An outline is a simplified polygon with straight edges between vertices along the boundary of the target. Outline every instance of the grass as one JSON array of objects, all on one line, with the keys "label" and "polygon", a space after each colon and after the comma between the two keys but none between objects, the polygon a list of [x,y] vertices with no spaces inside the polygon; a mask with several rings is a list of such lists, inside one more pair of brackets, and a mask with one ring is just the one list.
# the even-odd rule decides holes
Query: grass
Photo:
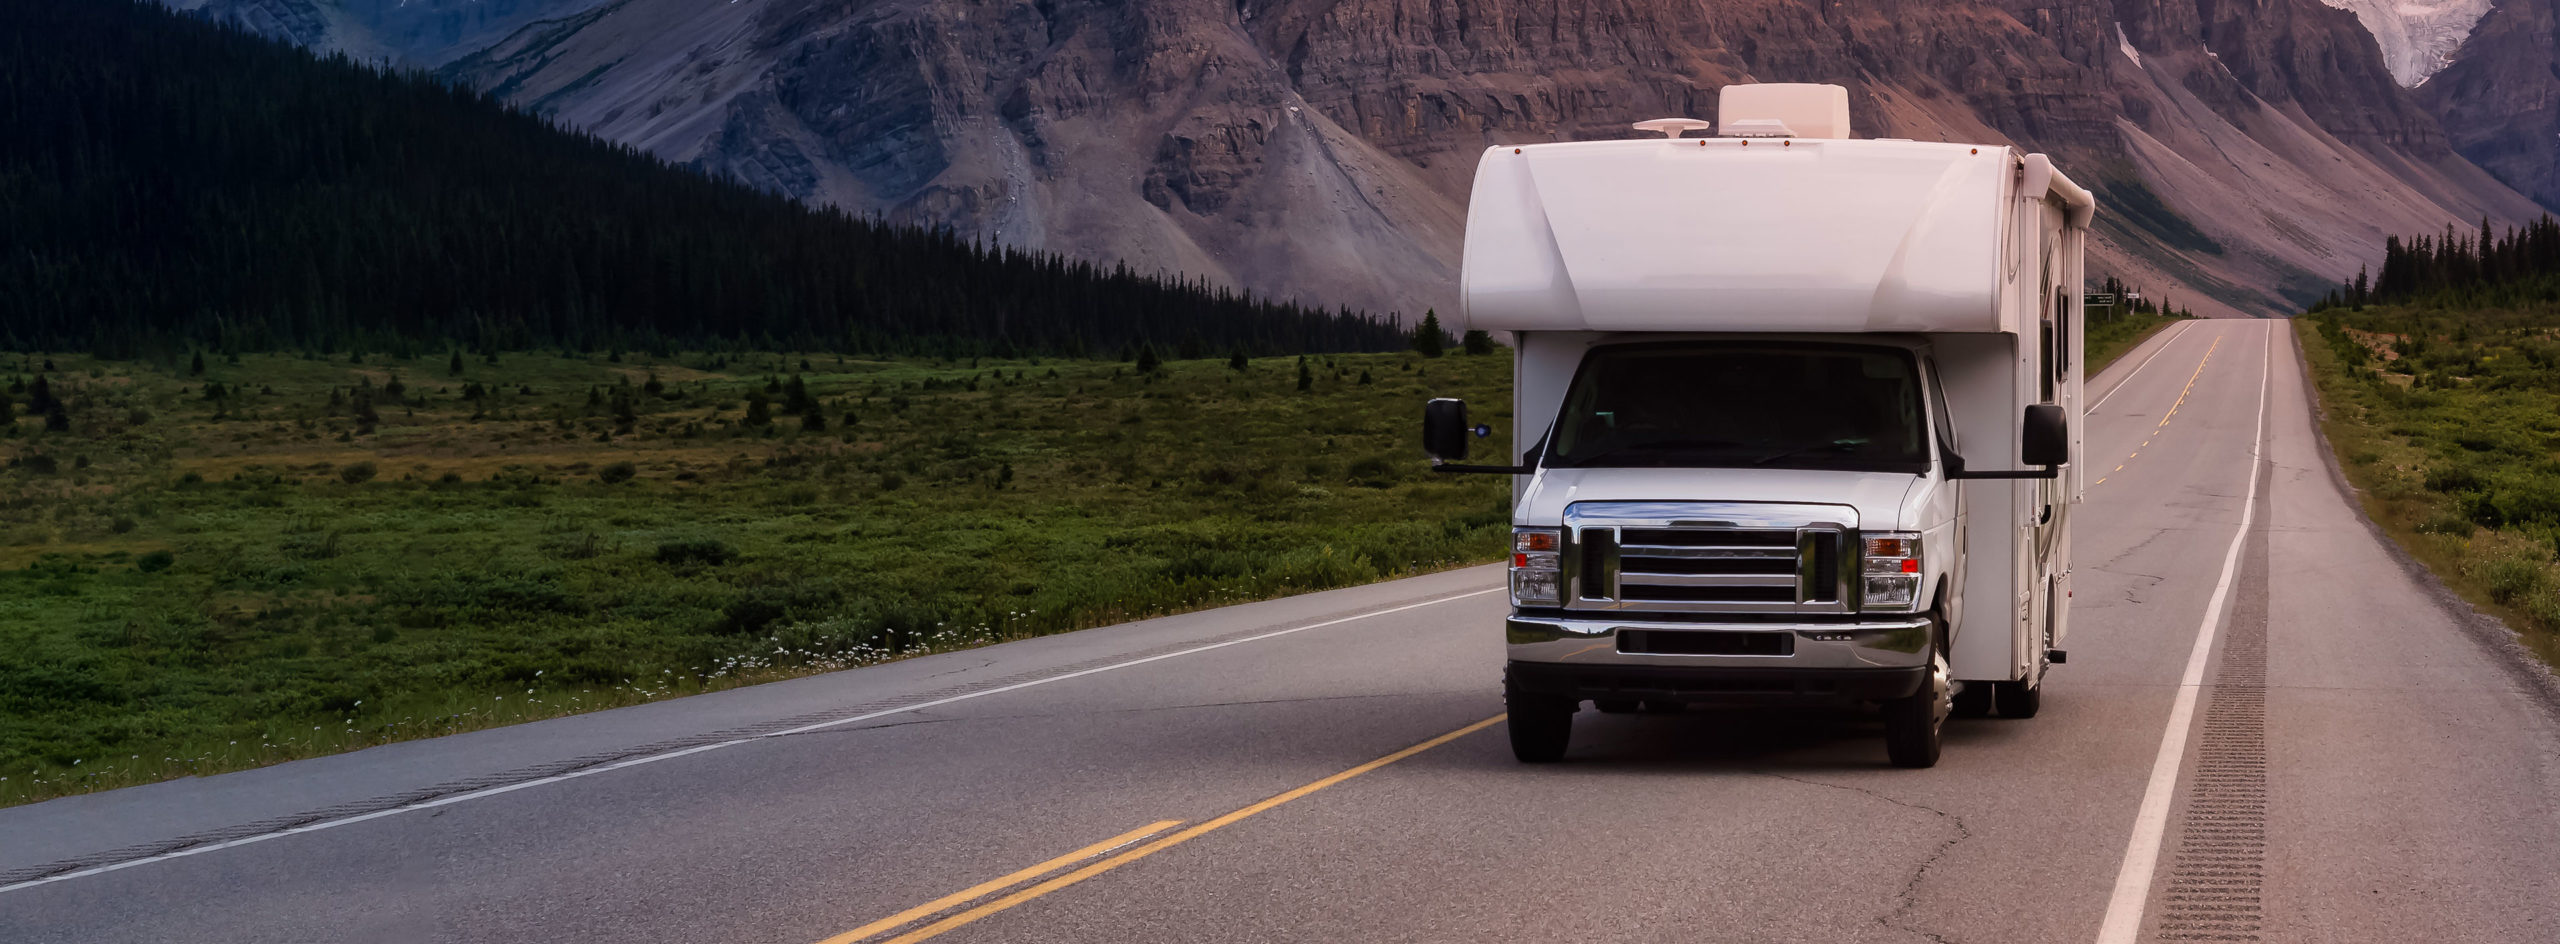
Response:
[{"label": "grass", "polygon": [[2560,338],[2560,309],[2453,311],[2379,307],[2352,311],[2332,310],[2296,319],[2295,326],[2321,400],[2321,426],[2367,514],[2457,593],[2506,621],[2541,658],[2560,665]]},{"label": "grass", "polygon": [[2145,340],[2185,318],[2128,313],[2110,318],[2092,318],[2087,321],[2084,346],[2087,365],[2084,374],[2092,379],[2101,371]]},{"label": "grass", "polygon": [[[1507,541],[1507,482],[1495,476],[1431,476],[1414,440],[1422,400],[1466,396],[1498,427],[1506,424],[1511,362],[1504,356],[1339,355],[1310,358],[1302,391],[1298,359],[1170,361],[1158,375],[1096,361],[848,361],[831,355],[695,354],[660,360],[516,353],[468,358],[457,376],[444,353],[418,358],[211,357],[205,370],[31,354],[0,359],[17,415],[0,434],[0,803],[214,772],[1215,605],[1370,581],[1497,558]],[[39,374],[67,405],[68,431],[49,432],[28,406]]]}]

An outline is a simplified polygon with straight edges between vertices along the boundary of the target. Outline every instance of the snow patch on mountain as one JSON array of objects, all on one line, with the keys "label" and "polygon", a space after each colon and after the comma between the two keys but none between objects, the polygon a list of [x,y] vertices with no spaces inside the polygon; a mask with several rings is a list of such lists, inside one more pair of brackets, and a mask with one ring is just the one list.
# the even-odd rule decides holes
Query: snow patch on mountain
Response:
[{"label": "snow patch on mountain", "polygon": [[2494,0],[2322,0],[2326,5],[2354,13],[2378,43],[2387,69],[2401,86],[2415,88],[2449,63],[2476,23],[2490,8]]}]

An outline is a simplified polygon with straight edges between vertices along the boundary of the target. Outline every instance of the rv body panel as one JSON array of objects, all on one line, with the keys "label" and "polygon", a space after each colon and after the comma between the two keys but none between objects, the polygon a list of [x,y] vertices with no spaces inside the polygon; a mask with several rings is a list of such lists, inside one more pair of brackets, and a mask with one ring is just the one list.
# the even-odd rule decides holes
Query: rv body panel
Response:
[{"label": "rv body panel", "polygon": [[2016,155],[2010,148],[1912,142],[1665,139],[1490,148],[1484,155],[1471,198],[1462,277],[1463,315],[1470,327],[1493,330],[1685,330],[1708,326],[1731,331],[2013,331],[2014,306],[2003,305],[2002,249]]},{"label": "rv body panel", "polygon": [[[1516,747],[1528,759],[1559,752],[1557,705],[1773,698],[1860,699],[1886,702],[1897,764],[1935,761],[1911,739],[1936,728],[1913,707],[1974,681],[2032,693],[2067,633],[2071,508],[2083,495],[2082,254],[2095,202],[2044,158],[2005,147],[1843,139],[1655,139],[1489,148],[1478,169],[1461,280],[1465,326],[1511,332],[1515,356],[1513,614],[1506,622]],[[1773,92],[1764,125],[1822,124],[1814,108]],[[2063,462],[2025,467],[2032,439]],[[2053,410],[2065,417],[2061,444],[2050,437]]]}]

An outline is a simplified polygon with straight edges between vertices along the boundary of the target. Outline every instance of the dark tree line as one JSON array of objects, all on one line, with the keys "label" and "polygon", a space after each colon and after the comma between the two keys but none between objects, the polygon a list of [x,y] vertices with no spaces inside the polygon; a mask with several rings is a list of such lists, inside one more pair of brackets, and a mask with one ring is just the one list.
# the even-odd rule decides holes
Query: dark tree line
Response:
[{"label": "dark tree line", "polygon": [[2423,303],[2462,307],[2560,301],[2560,225],[2547,215],[2536,222],[2498,234],[2484,218],[2476,235],[2448,226],[2441,236],[2386,237],[2385,255],[2378,273],[2365,268],[2326,295],[2312,310],[2373,305]]},{"label": "dark tree line", "polygon": [[565,130],[424,74],[392,72],[277,44],[146,3],[12,0],[0,4],[0,349],[85,349],[109,356],[176,355],[187,348],[407,351],[457,343],[474,349],[743,347],[950,355],[1028,351],[1113,354],[1150,342],[1264,353],[1398,349],[1408,342],[1391,320],[1259,299],[1199,282],[1166,279],[826,210],[691,172],[635,150]]}]

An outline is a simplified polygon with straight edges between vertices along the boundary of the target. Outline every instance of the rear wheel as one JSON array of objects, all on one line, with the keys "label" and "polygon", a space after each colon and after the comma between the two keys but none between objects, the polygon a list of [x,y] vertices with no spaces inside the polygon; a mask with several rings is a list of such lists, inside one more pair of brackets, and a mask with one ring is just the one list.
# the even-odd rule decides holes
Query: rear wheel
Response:
[{"label": "rear wheel", "polygon": [[1941,754],[1943,722],[1953,709],[1953,684],[1950,677],[1941,628],[1933,642],[1928,672],[1918,690],[1908,696],[1886,702],[1883,706],[1888,759],[1896,766],[1908,768],[1926,768],[1934,766]]},{"label": "rear wheel", "polygon": [[1952,715],[1956,717],[1979,718],[1990,715],[1993,707],[1994,685],[1988,682],[1971,681],[1961,683],[1962,687],[1952,696]]},{"label": "rear wheel", "polygon": [[1997,699],[1999,712],[2002,717],[2014,719],[2034,718],[2040,709],[2041,691],[2040,679],[1997,683]]},{"label": "rear wheel", "polygon": [[1562,759],[1569,745],[1573,715],[1578,707],[1578,701],[1562,697],[1507,691],[1509,737],[1516,759],[1525,763],[1552,763]]}]

